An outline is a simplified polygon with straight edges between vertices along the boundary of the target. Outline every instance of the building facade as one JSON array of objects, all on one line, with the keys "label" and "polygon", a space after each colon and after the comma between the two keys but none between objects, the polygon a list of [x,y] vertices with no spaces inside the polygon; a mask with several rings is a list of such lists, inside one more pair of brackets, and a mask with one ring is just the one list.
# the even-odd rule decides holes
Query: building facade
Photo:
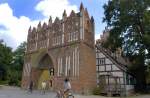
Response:
[{"label": "building facade", "polygon": [[97,81],[97,85],[100,86],[101,92],[103,94],[111,95],[116,94],[128,95],[133,93],[134,91],[135,80],[133,76],[129,71],[127,66],[131,63],[126,59],[122,57],[121,53],[121,49],[117,49],[117,51],[116,52],[112,52],[112,51],[103,47],[102,44],[102,43],[106,42],[109,35],[109,30],[105,30],[102,35],[100,40],[99,38],[96,42],[96,63]]},{"label": "building facade", "polygon": [[70,79],[73,91],[76,92],[83,93],[87,93],[91,91],[96,85],[96,67],[95,54],[94,35],[95,37],[94,30],[94,21],[93,17],[90,17],[86,8],[85,9],[82,3],[80,6],[80,12],[76,13],[73,10],[68,17],[65,10],[62,16],[62,19],[56,18],[53,23],[51,16],[49,20],[47,25],[45,22],[42,26],[40,21],[37,27],[38,28],[32,28],[30,27],[28,31],[27,43],[27,47],[25,55],[24,65],[22,77],[22,88],[27,88],[31,80],[35,83],[34,87],[38,89],[41,89],[41,82],[45,80],[48,84],[49,82],[49,87],[55,90],[62,88],[63,88],[63,82],[66,77]]}]

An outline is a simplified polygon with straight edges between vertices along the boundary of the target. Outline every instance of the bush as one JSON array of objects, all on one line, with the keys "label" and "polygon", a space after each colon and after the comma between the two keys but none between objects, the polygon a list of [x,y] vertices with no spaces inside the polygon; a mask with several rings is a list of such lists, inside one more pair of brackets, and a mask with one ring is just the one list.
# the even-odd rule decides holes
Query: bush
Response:
[{"label": "bush", "polygon": [[20,77],[18,72],[17,71],[13,71],[13,70],[9,72],[8,79],[8,84],[11,86],[20,86],[20,82],[19,77]]},{"label": "bush", "polygon": [[93,90],[93,94],[96,95],[100,95],[100,90],[101,92],[100,87],[95,87]]},{"label": "bush", "polygon": [[7,79],[6,81],[2,81],[1,79],[0,84],[1,85],[7,85],[8,83]]}]

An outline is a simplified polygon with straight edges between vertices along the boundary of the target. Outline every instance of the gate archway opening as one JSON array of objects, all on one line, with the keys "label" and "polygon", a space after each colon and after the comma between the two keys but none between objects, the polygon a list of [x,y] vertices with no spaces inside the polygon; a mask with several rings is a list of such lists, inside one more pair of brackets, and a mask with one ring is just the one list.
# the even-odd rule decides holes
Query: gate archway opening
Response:
[{"label": "gate archway opening", "polygon": [[53,63],[51,57],[47,54],[45,54],[40,60],[38,64],[38,68],[40,71],[40,73],[38,81],[38,89],[41,89],[41,86],[42,82],[46,82],[47,84],[47,89],[52,88],[53,87],[53,83],[52,78],[54,75],[54,68]]}]

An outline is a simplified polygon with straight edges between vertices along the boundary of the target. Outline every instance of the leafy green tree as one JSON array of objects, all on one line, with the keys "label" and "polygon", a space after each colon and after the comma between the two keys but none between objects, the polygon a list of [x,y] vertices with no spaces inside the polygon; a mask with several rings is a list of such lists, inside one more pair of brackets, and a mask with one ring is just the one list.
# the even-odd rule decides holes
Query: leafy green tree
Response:
[{"label": "leafy green tree", "polygon": [[5,43],[1,41],[0,44],[0,80],[3,81],[7,80],[8,70],[11,65],[12,61],[13,53],[12,54],[12,49],[9,47],[5,45],[7,44],[3,44]]},{"label": "leafy green tree", "polygon": [[[24,58],[26,46],[26,42],[22,42],[24,43],[21,43],[13,53],[13,57],[11,69],[9,72],[9,78],[10,76],[9,83],[11,85],[20,85],[20,84],[22,73],[24,61]],[[10,74],[13,72],[15,74]]]},{"label": "leafy green tree", "polygon": [[134,73],[137,80],[137,88],[140,92],[141,91],[145,90],[145,83],[146,85],[145,78],[145,60],[150,59],[150,0],[109,0],[107,4],[104,5],[104,17],[103,22],[106,22],[108,27],[110,30],[110,37],[108,38],[107,45],[105,43],[105,46],[110,48],[113,49],[120,47],[123,49],[124,56],[125,56],[129,57],[133,64],[130,69]]},{"label": "leafy green tree", "polygon": [[26,46],[26,42],[24,42],[20,44],[14,52],[14,57],[13,55],[14,60],[13,64],[14,62],[14,69],[18,70],[22,70],[24,62],[24,58]]},{"label": "leafy green tree", "polygon": [[25,52],[26,46],[26,42],[24,42],[19,45],[16,50],[12,52],[12,49],[10,47],[6,46],[2,40],[0,40],[0,82],[3,81],[7,81],[9,85],[18,85],[19,87],[20,83],[22,74],[24,59]]}]

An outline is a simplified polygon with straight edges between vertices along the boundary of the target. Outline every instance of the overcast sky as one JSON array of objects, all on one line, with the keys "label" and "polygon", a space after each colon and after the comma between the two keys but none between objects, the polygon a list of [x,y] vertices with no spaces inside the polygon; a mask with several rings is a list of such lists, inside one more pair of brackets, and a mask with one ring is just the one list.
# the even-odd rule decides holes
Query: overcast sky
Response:
[{"label": "overcast sky", "polygon": [[62,14],[64,10],[65,8],[69,16],[71,10],[78,12],[79,10],[80,3],[83,2],[85,8],[86,7],[87,8],[90,15],[90,16],[94,16],[95,22],[95,37],[96,39],[99,38],[100,34],[104,29],[106,24],[102,23],[102,17],[104,16],[103,11],[103,5],[109,0],[0,0],[0,39],[3,39],[6,44],[14,49],[18,46],[21,42],[26,41],[27,37],[27,32],[30,25],[32,26],[32,27],[37,25],[39,21],[46,22],[48,21],[50,15],[53,19],[54,20],[56,16],[60,18],[62,17]]}]

